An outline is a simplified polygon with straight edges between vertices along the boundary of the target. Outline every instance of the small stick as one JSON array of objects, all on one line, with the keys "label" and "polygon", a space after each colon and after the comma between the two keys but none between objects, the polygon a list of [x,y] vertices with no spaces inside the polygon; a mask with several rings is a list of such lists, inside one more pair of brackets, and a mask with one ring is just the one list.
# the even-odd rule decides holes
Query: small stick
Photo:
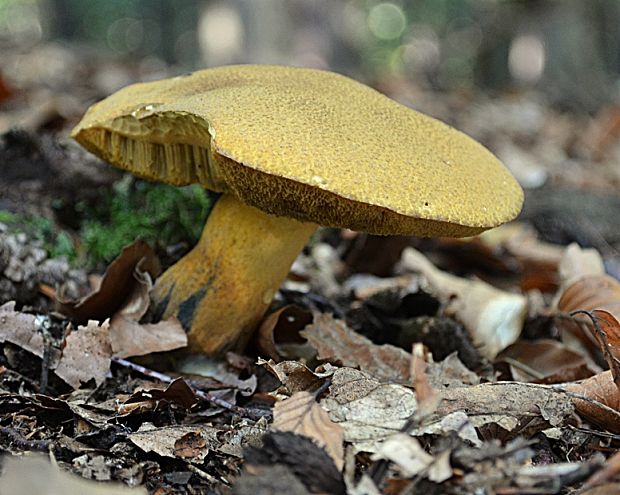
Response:
[{"label": "small stick", "polygon": [[[211,393],[196,389],[188,383],[187,384],[197,397],[218,406],[237,414],[241,416],[249,417],[250,419],[257,420],[263,417],[271,416],[271,412],[253,408],[244,408],[231,403]],[[174,378],[170,376],[145,367],[124,359],[116,357],[112,357],[112,361],[119,365],[160,381],[169,384],[173,382]]]}]

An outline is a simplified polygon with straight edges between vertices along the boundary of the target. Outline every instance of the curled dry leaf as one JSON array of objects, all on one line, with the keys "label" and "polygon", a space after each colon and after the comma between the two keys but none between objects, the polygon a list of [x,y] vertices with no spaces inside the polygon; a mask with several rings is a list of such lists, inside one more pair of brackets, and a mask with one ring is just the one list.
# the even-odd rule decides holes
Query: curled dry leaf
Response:
[{"label": "curled dry leaf", "polygon": [[312,322],[312,313],[301,307],[296,305],[288,305],[268,315],[262,322],[256,334],[256,345],[260,353],[267,356],[273,360],[278,361],[282,358],[278,345],[284,343],[295,343],[300,344],[304,342],[304,339],[300,337],[299,333],[304,327]]},{"label": "curled dry leaf", "polygon": [[615,315],[620,315],[620,282],[609,275],[602,274],[600,275],[592,275],[581,278],[569,285],[562,292],[557,304],[557,309],[564,313],[570,313],[579,310],[583,310],[587,311],[597,309],[603,309]]},{"label": "curled dry leaf", "polygon": [[327,413],[316,401],[314,395],[308,392],[297,392],[289,398],[275,404],[273,413],[274,419],[271,429],[282,431],[288,431],[309,437],[326,450],[334,462],[340,472],[343,468],[344,462],[343,434],[342,427],[333,422]]},{"label": "curled dry leaf", "polygon": [[312,324],[305,328],[301,333],[317,351],[319,360],[332,362],[340,365],[362,369],[382,381],[409,382],[411,355],[402,349],[388,344],[382,345],[375,344],[367,338],[350,329],[344,321],[336,319],[331,315],[317,313]]},{"label": "curled dry leaf", "polygon": [[572,283],[563,290],[557,302],[557,310],[560,314],[556,321],[556,326],[560,332],[563,340],[572,347],[578,349],[585,349],[593,356],[598,356],[601,349],[592,320],[584,314],[577,315],[573,318],[569,318],[565,315],[580,311],[604,310],[610,314],[616,319],[620,318],[620,282],[610,276],[604,274],[587,276]]},{"label": "curled dry leaf", "polygon": [[566,385],[565,389],[573,394],[572,398],[576,411],[584,418],[590,422],[598,425],[615,434],[620,433],[620,392],[613,380],[612,373],[608,370],[597,374],[583,381]]},{"label": "curled dry leaf", "polygon": [[422,273],[428,281],[433,291],[448,303],[447,312],[453,314],[464,324],[475,343],[486,357],[493,359],[500,351],[516,341],[521,332],[526,315],[527,301],[523,295],[504,292],[482,281],[464,279],[444,272],[435,267],[424,255],[412,248],[406,248],[403,252],[401,264],[404,269]]},{"label": "curled dry leaf", "polygon": [[509,368],[511,379],[519,381],[552,384],[573,381],[583,379],[593,375],[596,370],[591,370],[583,354],[574,351],[561,342],[549,339],[541,339],[534,341],[528,341],[522,340],[518,341],[499,353],[496,359],[496,364],[505,365]]},{"label": "curled dry leaf", "polygon": [[292,395],[296,392],[303,391],[313,392],[321,386],[327,377],[332,375],[333,371],[329,371],[324,373],[315,373],[302,363],[295,361],[284,361],[276,364],[272,361],[265,361],[259,359],[258,364],[262,366],[282,383],[283,388],[282,392]]},{"label": "curled dry leaf", "polygon": [[100,287],[94,292],[79,300],[65,300],[58,294],[57,299],[57,307],[58,311],[78,321],[84,322],[88,320],[95,320],[102,321],[113,316],[123,305],[128,299],[134,290],[136,281],[140,284],[141,275],[136,275],[136,271],[148,273],[152,280],[160,273],[161,267],[158,259],[151,247],[143,240],[138,240],[124,248],[121,253],[108,267],[101,281]]},{"label": "curled dry leaf", "polygon": [[182,378],[178,378],[171,383],[164,389],[157,388],[146,390],[141,390],[133,394],[118,407],[118,411],[119,415],[125,415],[142,413],[155,410],[167,404],[173,404],[184,409],[190,409],[198,400],[194,392]]}]

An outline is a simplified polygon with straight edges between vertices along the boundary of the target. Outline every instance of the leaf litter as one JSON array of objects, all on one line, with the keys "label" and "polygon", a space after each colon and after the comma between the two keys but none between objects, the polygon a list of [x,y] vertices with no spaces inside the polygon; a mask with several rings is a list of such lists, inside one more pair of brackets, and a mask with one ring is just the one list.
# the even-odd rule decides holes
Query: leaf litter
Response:
[{"label": "leaf litter", "polygon": [[[247,351],[216,363],[183,353],[187,338],[177,320],[151,321],[149,292],[161,268],[153,249],[141,240],[127,247],[87,292],[85,274],[71,270],[66,262],[51,258],[25,235],[0,232],[0,449],[8,454],[40,453],[54,463],[24,456],[19,467],[9,456],[3,462],[0,487],[11,486],[11,493],[41,491],[23,484],[24,470],[70,494],[82,490],[120,493],[118,481],[137,493],[251,493],[279,491],[289,493],[569,493],[616,493],[619,489],[617,452],[620,438],[620,342],[617,238],[611,229],[597,249],[555,244],[551,229],[541,229],[531,205],[523,220],[466,240],[388,239],[345,231],[323,230],[297,261]],[[496,151],[518,166],[527,181],[563,178],[552,166],[542,175],[530,151],[498,139]],[[494,138],[487,119],[472,111],[462,128]],[[86,488],[74,484],[57,467],[82,475]],[[563,224],[564,234],[574,226]]]}]

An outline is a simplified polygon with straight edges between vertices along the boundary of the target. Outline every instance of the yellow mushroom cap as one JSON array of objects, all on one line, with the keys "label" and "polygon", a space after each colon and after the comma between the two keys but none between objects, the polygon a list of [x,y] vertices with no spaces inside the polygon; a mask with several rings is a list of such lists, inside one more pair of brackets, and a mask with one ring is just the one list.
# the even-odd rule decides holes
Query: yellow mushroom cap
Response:
[{"label": "yellow mushroom cap", "polygon": [[146,178],[179,185],[198,183],[209,189],[230,194],[269,213],[330,226],[343,227],[379,234],[453,235],[471,235],[513,219],[521,209],[524,194],[515,179],[491,152],[464,134],[439,121],[405,107],[361,83],[332,72],[280,66],[244,65],[207,69],[171,79],[130,85],[91,107],[72,134],[84,147],[119,167]]}]

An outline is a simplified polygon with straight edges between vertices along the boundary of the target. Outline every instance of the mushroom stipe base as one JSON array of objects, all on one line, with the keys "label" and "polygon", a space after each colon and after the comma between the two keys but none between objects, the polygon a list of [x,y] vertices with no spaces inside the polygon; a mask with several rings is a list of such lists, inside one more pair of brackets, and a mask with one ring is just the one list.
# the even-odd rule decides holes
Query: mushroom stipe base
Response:
[{"label": "mushroom stipe base", "polygon": [[262,318],[276,292],[288,273],[291,265],[317,227],[317,224],[300,222],[289,218],[272,216],[256,208],[245,205],[232,196],[225,194],[218,199],[209,215],[198,244],[183,258],[170,268],[157,280],[151,296],[156,312],[166,318],[176,315],[188,333],[190,350],[218,356],[231,349],[243,347]]}]

